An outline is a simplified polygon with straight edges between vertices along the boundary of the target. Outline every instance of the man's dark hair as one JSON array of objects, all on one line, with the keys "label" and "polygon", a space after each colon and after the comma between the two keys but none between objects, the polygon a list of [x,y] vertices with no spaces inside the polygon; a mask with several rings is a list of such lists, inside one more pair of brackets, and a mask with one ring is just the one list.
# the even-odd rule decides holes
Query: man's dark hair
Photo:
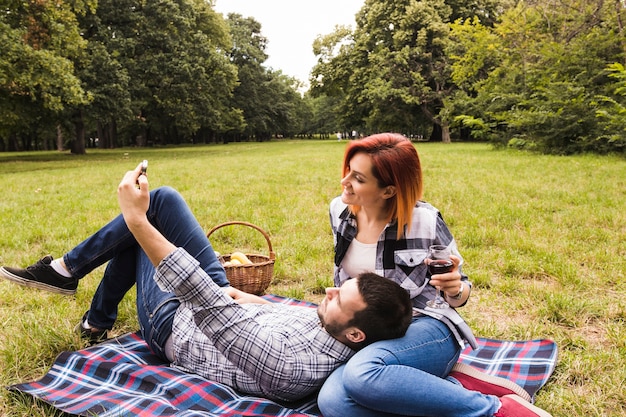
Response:
[{"label": "man's dark hair", "polygon": [[397,283],[373,273],[368,272],[360,274],[357,278],[358,289],[367,307],[355,313],[353,318],[346,326],[354,326],[362,330],[366,336],[365,340],[352,347],[359,349],[376,341],[396,338],[404,336],[412,318],[412,304],[408,292]]}]

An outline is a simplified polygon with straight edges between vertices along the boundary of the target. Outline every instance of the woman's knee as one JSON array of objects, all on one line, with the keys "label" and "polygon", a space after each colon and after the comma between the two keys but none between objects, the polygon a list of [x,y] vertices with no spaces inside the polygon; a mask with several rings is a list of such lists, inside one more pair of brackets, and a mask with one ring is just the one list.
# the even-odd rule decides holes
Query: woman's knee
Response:
[{"label": "woman's knee", "polygon": [[343,370],[342,377],[343,388],[349,396],[365,392],[370,392],[373,384],[375,384],[381,374],[388,365],[384,359],[391,353],[384,349],[369,349],[374,346],[370,346],[353,357],[348,361]]},{"label": "woman's knee", "polygon": [[323,416],[336,416],[345,415],[342,409],[348,398],[343,386],[342,377],[344,365],[335,370],[325,381],[318,395],[317,404]]}]

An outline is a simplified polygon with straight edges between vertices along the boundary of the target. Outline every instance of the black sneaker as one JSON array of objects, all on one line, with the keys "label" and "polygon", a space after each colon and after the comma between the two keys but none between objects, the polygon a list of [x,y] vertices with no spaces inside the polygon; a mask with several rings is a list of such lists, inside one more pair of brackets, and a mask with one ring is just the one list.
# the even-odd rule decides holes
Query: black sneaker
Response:
[{"label": "black sneaker", "polygon": [[100,343],[108,339],[108,332],[106,329],[102,330],[97,330],[91,329],[84,327],[84,323],[87,318],[89,312],[87,311],[83,316],[79,324],[75,327],[75,331],[80,334],[81,338],[87,340],[89,343],[89,345],[92,345]]},{"label": "black sneaker", "polygon": [[0,276],[16,283],[20,285],[32,287],[64,295],[75,295],[78,284],[78,279],[71,277],[65,277],[54,270],[50,265],[53,259],[49,254],[38,261],[38,262],[24,269],[7,267],[0,267]]}]

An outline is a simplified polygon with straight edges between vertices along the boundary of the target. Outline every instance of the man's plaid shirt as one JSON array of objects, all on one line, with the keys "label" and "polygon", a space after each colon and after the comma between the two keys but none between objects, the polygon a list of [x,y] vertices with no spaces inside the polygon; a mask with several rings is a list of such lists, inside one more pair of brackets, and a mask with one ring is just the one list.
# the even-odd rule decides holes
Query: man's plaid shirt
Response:
[{"label": "man's plaid shirt", "polygon": [[306,396],[317,390],[332,371],[351,357],[354,352],[328,334],[321,326],[315,309],[281,304],[237,304],[223,292],[199,266],[198,262],[183,249],[179,248],[164,259],[158,267],[155,277],[160,287],[169,292],[175,293],[181,302],[174,319],[172,333],[175,356],[174,366],[230,386],[242,392],[277,400],[292,401]]},{"label": "man's plaid shirt", "polygon": [[[409,292],[413,305],[421,313],[440,319],[446,323],[462,347],[465,339],[474,346],[475,342],[471,331],[457,312],[453,309],[445,310],[445,317],[440,316],[443,312],[426,311],[426,302],[436,296],[436,289],[428,284],[429,278],[428,269],[424,261],[428,255],[429,246],[438,244],[449,246],[453,254],[461,260],[459,267],[462,281],[471,288],[468,278],[462,271],[463,260],[457,248],[456,242],[439,211],[428,203],[419,201],[412,212],[410,232],[405,229],[402,238],[397,239],[397,220],[386,225],[378,240],[374,272],[398,283]],[[333,234],[335,250],[334,267],[334,285],[339,286],[346,280],[351,278],[342,268],[341,264],[350,244],[357,233],[356,218],[351,214],[347,205],[341,201],[341,197],[336,197],[330,203],[330,222]]]}]

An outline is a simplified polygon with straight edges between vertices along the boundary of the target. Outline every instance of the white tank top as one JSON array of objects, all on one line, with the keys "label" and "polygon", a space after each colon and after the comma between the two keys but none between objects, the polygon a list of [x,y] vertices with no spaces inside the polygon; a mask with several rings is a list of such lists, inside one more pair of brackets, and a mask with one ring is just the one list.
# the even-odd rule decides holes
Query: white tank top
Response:
[{"label": "white tank top", "polygon": [[353,239],[342,261],[342,267],[345,273],[346,273],[351,277],[355,277],[364,272],[375,272],[375,266],[377,243],[366,244],[362,243],[355,239]]}]

